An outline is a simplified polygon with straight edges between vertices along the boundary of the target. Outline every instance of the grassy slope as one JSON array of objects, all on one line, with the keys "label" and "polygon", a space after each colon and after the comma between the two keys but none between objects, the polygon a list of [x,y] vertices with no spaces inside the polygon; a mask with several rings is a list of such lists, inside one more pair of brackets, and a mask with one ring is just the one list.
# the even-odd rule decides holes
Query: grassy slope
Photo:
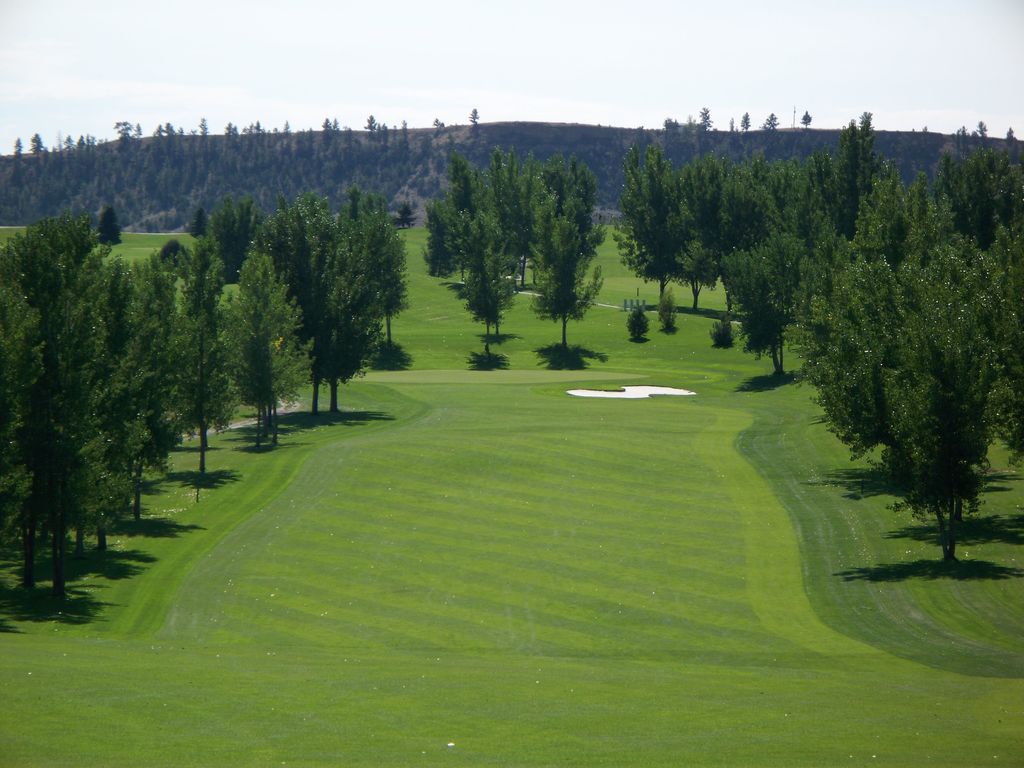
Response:
[{"label": "grassy slope", "polygon": [[[344,419],[293,418],[281,449],[253,454],[242,432],[220,436],[210,457],[213,485],[195,503],[192,450],[176,453],[174,473],[147,497],[148,518],[141,531],[127,524],[107,558],[80,562],[75,599],[58,614],[7,589],[1,592],[0,680],[10,716],[0,722],[5,764],[192,764],[741,765],[999,765],[1024,760],[1024,648],[1018,572],[1021,488],[1016,477],[1001,480],[986,509],[1012,524],[978,527],[966,548],[978,579],[954,580],[931,568],[939,548],[891,513],[870,474],[861,499],[858,470],[816,420],[806,388],[773,387],[763,365],[736,351],[711,350],[706,317],[682,315],[679,332],[638,345],[626,342],[623,313],[600,308],[568,332],[590,366],[584,371],[548,371],[534,351],[557,339],[558,326],[534,320],[522,298],[504,325],[507,371],[468,371],[468,358],[483,345],[448,287],[421,275],[417,231],[409,233],[413,308],[395,322],[396,339],[411,358],[411,371],[375,372],[344,389]],[[605,387],[634,382],[686,386],[699,396],[635,402],[575,400],[563,394],[572,382]],[[603,253],[608,304],[637,293],[608,246]]]}]

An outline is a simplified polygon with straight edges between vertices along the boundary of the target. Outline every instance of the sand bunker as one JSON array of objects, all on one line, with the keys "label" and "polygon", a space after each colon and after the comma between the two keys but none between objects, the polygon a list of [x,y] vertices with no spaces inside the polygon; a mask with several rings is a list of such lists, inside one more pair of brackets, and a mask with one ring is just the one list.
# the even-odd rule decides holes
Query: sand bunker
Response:
[{"label": "sand bunker", "polygon": [[616,390],[597,390],[579,389],[567,390],[567,394],[578,397],[605,398],[632,399],[642,399],[654,396],[666,395],[675,396],[686,396],[695,395],[696,393],[688,390],[668,387],[654,386],[629,386]]}]

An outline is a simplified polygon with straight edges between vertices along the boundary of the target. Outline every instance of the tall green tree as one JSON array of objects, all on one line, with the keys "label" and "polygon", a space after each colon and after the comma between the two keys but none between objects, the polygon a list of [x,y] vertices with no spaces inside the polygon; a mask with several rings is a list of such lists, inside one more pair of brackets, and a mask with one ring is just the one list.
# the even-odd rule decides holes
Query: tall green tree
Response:
[{"label": "tall green tree", "polygon": [[208,217],[204,208],[200,205],[195,211],[189,225],[188,232],[195,238],[201,237],[207,235],[208,221]]},{"label": "tall green tree", "polygon": [[596,179],[591,171],[574,157],[566,164],[556,156],[544,167],[543,178],[545,192],[537,212],[537,242],[534,251],[537,268],[537,295],[534,301],[534,310],[539,317],[561,322],[562,347],[567,347],[567,324],[569,320],[581,320],[589,308],[594,304],[602,286],[600,266],[587,278],[598,247],[604,238],[604,229],[593,224],[593,214],[596,201]]},{"label": "tall green tree", "polygon": [[315,415],[319,410],[319,390],[322,382],[331,378],[328,363],[333,354],[337,331],[331,313],[331,301],[337,279],[337,253],[340,246],[340,230],[338,220],[332,215],[327,200],[310,193],[299,197],[291,204],[281,200],[277,211],[264,222],[257,238],[257,249],[271,257],[277,274],[288,287],[289,296],[295,299],[302,316],[300,340],[311,344],[311,380],[313,386],[311,412]]},{"label": "tall green tree", "polygon": [[540,166],[531,156],[522,164],[514,151],[503,153],[497,149],[492,153],[486,180],[489,204],[495,215],[499,245],[511,264],[518,265],[519,278],[521,287],[525,287],[526,268],[535,240],[536,214],[539,195],[541,191]]},{"label": "tall green tree", "polygon": [[178,392],[183,427],[197,430],[200,443],[199,472],[205,472],[209,429],[223,427],[228,423],[235,404],[235,397],[229,376],[228,357],[224,335],[224,311],[221,303],[223,290],[223,267],[214,241],[209,237],[199,239],[183,261],[181,273],[181,293],[177,320]]},{"label": "tall green tree", "polygon": [[957,528],[964,513],[978,508],[987,466],[987,456],[992,437],[991,404],[997,373],[990,295],[995,280],[989,260],[961,241],[939,246],[922,257],[908,257],[894,270],[880,260],[858,257],[836,281],[837,288],[828,299],[814,302],[809,322],[809,341],[804,348],[807,377],[816,386],[828,426],[858,455],[878,447],[879,462],[893,480],[902,501],[895,505],[936,522],[944,561],[956,560]]},{"label": "tall green tree", "polygon": [[490,332],[492,324],[500,334],[500,321],[514,301],[514,285],[508,278],[508,262],[497,243],[497,225],[490,214],[482,212],[471,218],[463,212],[458,229],[460,233],[458,248],[467,265],[464,292],[466,308],[475,320],[485,324],[485,354],[490,355]]},{"label": "tall green tree", "polygon": [[852,120],[840,133],[836,162],[838,209],[836,213],[836,225],[839,232],[850,241],[854,238],[861,200],[870,194],[875,179],[881,169],[881,163],[874,149],[874,135],[871,113],[864,112],[856,125]]},{"label": "tall green tree", "polygon": [[168,454],[178,442],[182,430],[177,418],[175,380],[176,360],[175,347],[177,334],[176,277],[173,267],[158,256],[151,256],[148,260],[133,265],[131,279],[133,287],[129,309],[130,336],[122,366],[130,381],[131,408],[127,415],[131,421],[129,463],[132,491],[132,508],[134,519],[141,519],[141,495],[143,474],[146,469],[166,470]]},{"label": "tall green tree", "polygon": [[353,224],[359,229],[357,239],[351,246],[360,249],[376,295],[377,306],[371,312],[383,315],[385,326],[385,342],[389,348],[392,344],[392,319],[408,307],[408,292],[405,245],[382,204],[360,212]]},{"label": "tall green tree", "polygon": [[51,540],[52,591],[55,596],[65,595],[65,560],[68,528],[78,518],[89,481],[84,447],[92,435],[90,414],[91,384],[89,368],[93,353],[93,333],[96,325],[94,292],[103,263],[88,216],[44,219],[9,241],[0,255],[0,284],[14,287],[29,324],[18,331],[27,334],[25,342],[38,353],[38,374],[30,383],[26,378],[25,409],[17,429],[20,462],[31,481],[18,520],[22,549],[21,584],[28,589],[35,586],[36,543],[44,527]]},{"label": "tall green tree", "polygon": [[210,214],[207,225],[208,233],[215,244],[224,269],[224,281],[230,283],[237,282],[240,270],[249,249],[257,238],[263,218],[262,213],[251,196],[242,197],[237,202],[229,195]]},{"label": "tall green tree", "polygon": [[114,245],[121,242],[121,228],[119,224],[115,210],[111,205],[104,205],[99,215],[98,225],[97,230],[99,243],[107,245]]},{"label": "tall green tree", "polygon": [[784,374],[784,351],[786,336],[796,319],[805,250],[804,244],[790,234],[776,232],[763,243],[748,251],[738,251],[726,257],[726,268],[730,278],[730,285],[736,301],[746,350],[759,356],[770,353],[773,363],[773,372],[777,375]]},{"label": "tall green tree", "polygon": [[652,145],[645,150],[642,163],[639,146],[634,145],[629,151],[624,163],[625,180],[620,205],[622,220],[615,237],[623,263],[644,280],[658,281],[660,298],[669,282],[679,277],[681,257],[687,242],[686,217],[679,178],[659,147]]},{"label": "tall green tree", "polygon": [[234,382],[242,402],[252,405],[257,411],[256,446],[260,446],[263,437],[268,437],[274,446],[278,441],[278,402],[297,396],[299,389],[309,378],[309,343],[300,342],[301,314],[294,300],[288,297],[287,287],[277,277],[270,257],[255,250],[242,266],[238,294],[227,308],[227,330]]},{"label": "tall green tree", "polygon": [[0,279],[0,400],[5,404],[0,410],[0,542],[14,537],[31,485],[31,479],[18,440],[18,434],[30,409],[29,395],[36,383],[41,369],[40,350],[38,344],[38,317],[17,289],[17,284]]}]

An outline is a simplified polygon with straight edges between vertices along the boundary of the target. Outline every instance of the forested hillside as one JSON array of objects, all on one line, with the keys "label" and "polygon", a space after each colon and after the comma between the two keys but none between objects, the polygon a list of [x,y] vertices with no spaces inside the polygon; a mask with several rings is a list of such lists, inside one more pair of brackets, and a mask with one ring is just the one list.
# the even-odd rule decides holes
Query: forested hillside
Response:
[{"label": "forested hillside", "polygon": [[[280,197],[290,200],[309,190],[327,197],[336,208],[351,184],[384,195],[394,208],[407,199],[421,213],[426,200],[440,196],[449,156],[454,149],[481,168],[496,146],[543,160],[557,153],[577,155],[597,176],[599,210],[616,211],[623,182],[622,161],[631,145],[660,144],[676,166],[709,152],[739,159],[762,153],[766,159],[803,159],[816,150],[834,151],[840,131],[811,129],[730,131],[705,130],[699,124],[666,122],[664,129],[622,128],[571,124],[497,123],[423,129],[375,127],[356,131],[325,122],[323,130],[270,132],[256,124],[241,131],[231,125],[225,134],[188,133],[167,123],[147,138],[124,122],[118,139],[104,143],[87,136],[48,149],[35,137],[26,150],[0,157],[0,225],[21,225],[68,210],[96,215],[104,204],[113,205],[124,228],[142,231],[170,231],[184,228],[197,207],[212,208],[226,196],[252,195],[263,210],[274,210]],[[893,161],[906,182],[922,171],[932,178],[943,153],[964,154],[979,146],[1008,150],[1014,159],[1020,157],[1018,141],[923,132],[877,132],[876,149],[882,157]]]}]

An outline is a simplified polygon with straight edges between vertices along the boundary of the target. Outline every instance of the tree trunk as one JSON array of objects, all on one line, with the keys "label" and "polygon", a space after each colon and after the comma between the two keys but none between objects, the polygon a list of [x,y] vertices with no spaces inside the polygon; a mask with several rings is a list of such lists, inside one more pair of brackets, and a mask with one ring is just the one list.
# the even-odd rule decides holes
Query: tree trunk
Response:
[{"label": "tree trunk", "polygon": [[527,264],[527,258],[525,255],[520,258],[520,285],[521,289],[525,289],[525,276]]},{"label": "tree trunk", "polygon": [[56,514],[57,522],[53,529],[51,538],[52,560],[52,595],[58,597],[65,597],[65,568],[66,542],[66,526],[64,513],[62,509]]},{"label": "tree trunk", "polygon": [[264,406],[258,403],[257,407],[255,431],[255,443],[258,450],[261,446],[261,432],[263,421]]},{"label": "tree trunk", "polygon": [[392,346],[391,317],[391,313],[385,314],[386,336],[386,346],[390,349]]},{"label": "tree trunk", "polygon": [[135,521],[141,520],[141,486],[143,467],[143,461],[140,459],[134,463],[133,492],[133,516]]},{"label": "tree trunk", "polygon": [[205,421],[200,423],[200,448],[199,473],[205,473],[206,467],[206,453],[208,446],[207,425]]},{"label": "tree trunk", "polygon": [[659,278],[659,302],[663,297],[664,293],[667,283],[667,278]]},{"label": "tree trunk", "polygon": [[278,420],[277,405],[275,401],[272,407],[272,412],[271,416],[272,422],[272,445],[277,446],[278,444]]},{"label": "tree trunk", "polygon": [[784,373],[782,353],[780,345],[773,343],[771,347],[771,352],[773,363],[773,373],[776,375],[781,375]]},{"label": "tree trunk", "polygon": [[563,349],[567,348],[567,318],[563,317],[562,320],[562,338],[561,342]]},{"label": "tree trunk", "polygon": [[85,556],[84,546],[85,534],[84,530],[81,525],[76,527],[74,557],[77,559],[83,559]]},{"label": "tree trunk", "polygon": [[313,388],[312,395],[311,412],[314,416],[318,414],[318,402],[320,379],[318,376],[313,376]]},{"label": "tree trunk", "polygon": [[339,383],[338,379],[334,378],[329,381],[330,389],[330,402],[329,413],[338,413],[338,391]]},{"label": "tree trunk", "polygon": [[23,556],[21,586],[26,589],[31,589],[35,587],[34,568],[34,563],[36,539],[36,524],[34,514],[30,513],[31,517],[27,522],[22,525],[22,542]]},{"label": "tree trunk", "polygon": [[485,321],[485,354],[489,356],[490,354],[489,342],[490,338],[490,323]]},{"label": "tree trunk", "polygon": [[698,310],[698,303],[699,295],[701,288],[699,282],[691,281],[691,290],[693,298],[693,302],[692,306],[693,310]]},{"label": "tree trunk", "polygon": [[962,505],[962,501],[958,500],[951,500],[948,519],[941,509],[936,513],[938,521],[940,533],[940,543],[943,554],[943,560],[947,562],[956,561],[956,536],[955,525],[956,509],[958,505]]},{"label": "tree trunk", "polygon": [[97,530],[97,551],[107,551],[107,538],[106,531],[105,527],[100,526]]}]

